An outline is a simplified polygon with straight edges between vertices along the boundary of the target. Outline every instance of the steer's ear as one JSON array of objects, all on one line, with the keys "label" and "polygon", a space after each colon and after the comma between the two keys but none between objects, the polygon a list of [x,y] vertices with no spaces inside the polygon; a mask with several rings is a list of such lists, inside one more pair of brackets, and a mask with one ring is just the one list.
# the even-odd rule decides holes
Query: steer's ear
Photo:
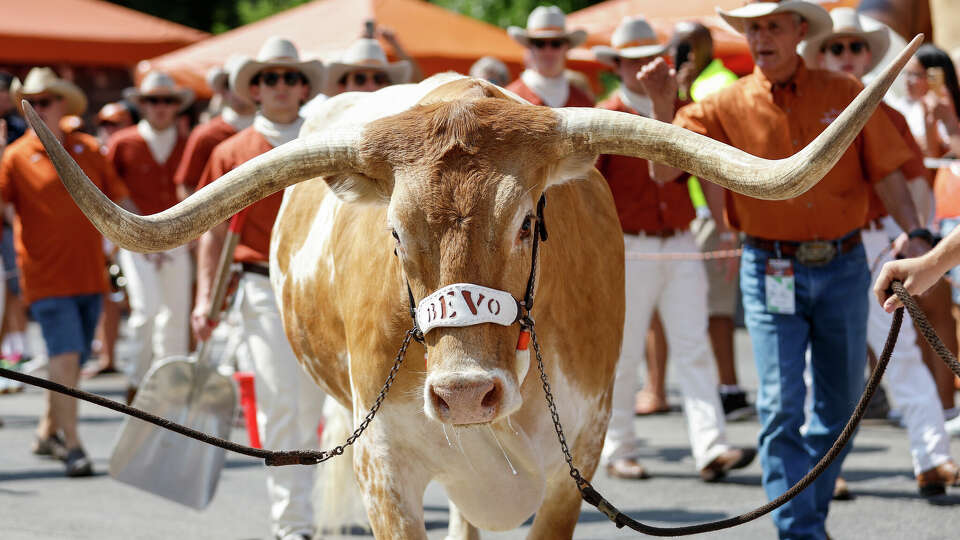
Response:
[{"label": "steer's ear", "polygon": [[546,179],[546,187],[559,184],[570,181],[586,179],[596,162],[598,155],[591,153],[587,153],[576,151],[571,153],[565,153],[557,157],[549,166]]},{"label": "steer's ear", "polygon": [[338,198],[345,202],[378,205],[387,205],[391,198],[393,187],[393,181],[375,178],[366,175],[359,172],[346,173],[324,177],[329,187]]}]

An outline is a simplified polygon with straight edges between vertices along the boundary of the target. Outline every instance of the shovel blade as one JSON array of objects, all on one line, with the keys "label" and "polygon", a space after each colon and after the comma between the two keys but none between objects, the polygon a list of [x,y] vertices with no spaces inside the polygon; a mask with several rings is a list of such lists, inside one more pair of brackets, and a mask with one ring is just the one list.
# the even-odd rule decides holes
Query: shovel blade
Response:
[{"label": "shovel blade", "polygon": [[[205,509],[214,495],[225,459],[225,450],[131,417],[127,418],[115,445],[110,461],[109,473],[116,480],[195,509]],[[208,365],[202,365],[184,356],[163,361],[151,369],[137,393],[133,405],[145,411],[210,435],[229,439],[237,401],[237,392],[234,382]]]}]

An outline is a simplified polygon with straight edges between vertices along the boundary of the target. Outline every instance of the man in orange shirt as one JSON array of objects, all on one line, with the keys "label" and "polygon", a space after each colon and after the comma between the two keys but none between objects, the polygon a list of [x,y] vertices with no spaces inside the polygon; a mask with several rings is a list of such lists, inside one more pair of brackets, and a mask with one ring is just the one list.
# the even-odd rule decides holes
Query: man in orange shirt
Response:
[{"label": "man in orange shirt", "polygon": [[564,74],[567,52],[585,41],[587,36],[584,30],[567,31],[565,27],[565,15],[557,6],[541,6],[534,9],[529,15],[526,29],[512,26],[507,29],[512,38],[527,49],[528,67],[517,80],[509,84],[506,88],[535,105],[545,105],[551,107],[592,107],[595,101],[572,84]]},{"label": "man in orange shirt", "polygon": [[[136,206],[144,216],[161,212],[176,204],[177,200],[173,177],[184,151],[186,139],[180,136],[174,123],[178,112],[186,109],[193,102],[193,91],[178,86],[167,73],[156,71],[147,74],[138,88],[128,88],[124,95],[138,107],[142,119],[137,124],[117,132],[109,142],[108,157],[120,178],[126,185]],[[188,247],[181,246],[163,253],[143,254],[120,249],[117,259],[127,279],[127,291],[131,308],[128,326],[135,349],[127,369],[128,383],[127,402],[132,401],[133,396],[153,361],[177,355],[186,355],[189,350],[190,275],[191,267]]]},{"label": "man in orange shirt", "polygon": [[[887,370],[886,385],[908,431],[914,472],[921,496],[943,495],[946,485],[960,485],[960,471],[949,454],[949,438],[944,425],[944,416],[933,377],[923,361],[913,325],[903,325],[893,353],[897,361],[890,364]],[[866,32],[854,8],[836,8],[830,12],[833,23],[833,31],[805,41],[801,50],[808,65],[850,74],[859,79],[872,70],[883,57],[888,47],[889,39],[885,28]],[[874,192],[871,199],[868,221],[862,234],[867,258],[877,278],[882,264],[893,259],[889,252],[890,243],[902,233]],[[884,102],[878,106],[885,111],[913,152],[914,157],[901,168],[910,183],[918,182],[927,190],[928,173],[923,163],[923,152],[913,137],[904,116]],[[868,344],[872,353],[877,356],[883,349],[892,317],[868,298],[870,307],[868,323]]]},{"label": "man in orange shirt", "polygon": [[[219,115],[194,129],[187,140],[186,146],[173,179],[176,186],[178,200],[183,200],[195,191],[202,173],[213,150],[217,145],[238,132],[252,125],[256,108],[255,104],[238,96],[229,86],[228,80],[223,81],[215,80],[214,84],[221,88],[223,104]],[[233,56],[224,64],[222,79],[228,79],[230,70],[234,63],[244,61],[243,57]]]},{"label": "man in orange shirt", "polygon": [[[624,340],[614,386],[612,412],[603,451],[606,470],[609,475],[624,478],[645,478],[645,470],[637,461],[637,447],[634,426],[634,398],[637,388],[636,372],[644,352],[644,338],[654,309],[658,309],[662,318],[672,360],[684,374],[680,379],[689,434],[696,467],[705,481],[713,481],[723,477],[727,471],[747,466],[755,456],[754,450],[733,448],[726,443],[724,414],[717,391],[717,372],[707,333],[707,281],[703,262],[698,260],[633,260],[628,253],[664,254],[697,251],[689,226],[695,215],[686,185],[686,175],[678,175],[673,181],[660,185],[650,179],[647,160],[617,156],[602,155],[596,166],[609,184],[623,229],[626,252],[626,283],[627,305]],[[612,36],[612,47],[593,47],[597,59],[615,69],[622,82],[617,92],[600,104],[600,108],[651,117],[654,106],[636,75],[640,70],[665,52],[666,47],[659,44],[652,28],[642,17],[624,19]]]},{"label": "man in orange shirt", "polygon": [[[108,287],[101,236],[78,208],[62,184],[38,137],[31,130],[6,149],[0,162],[0,192],[3,202],[11,204],[16,214],[14,232],[23,296],[35,321],[40,324],[49,357],[49,379],[72,388],[78,384],[81,364],[88,358],[102,298]],[[49,68],[34,68],[12,93],[16,102],[26,98],[92,181],[112,199],[129,207],[126,190],[99,149],[99,144],[93,137],[77,132],[66,134],[60,129],[60,121],[64,115],[80,115],[86,107],[86,98],[77,86],[61,79]],[[67,476],[87,476],[93,473],[92,463],[83,450],[77,432],[77,400],[54,392],[47,392],[47,409],[38,426],[33,452],[40,455],[50,455],[65,460]]]},{"label": "man in orange shirt", "polygon": [[[725,198],[726,217],[731,226],[745,233],[740,273],[746,324],[751,336],[759,378],[757,404],[761,425],[759,446],[764,488],[771,499],[780,495],[801,478],[825,454],[845,425],[862,390],[866,351],[867,292],[870,276],[859,232],[867,216],[870,189],[874,189],[903,230],[912,231],[904,252],[917,254],[929,248],[929,231],[921,229],[900,168],[914,155],[883,112],[872,115],[863,130],[824,179],[805,194],[786,201],[765,201],[726,192]],[[850,76],[806,68],[795,50],[804,37],[817,35],[833,27],[827,11],[815,4],[798,0],[759,2],[719,14],[733,27],[744,34],[756,65],[753,73],[677,112],[674,123],[764,158],[787,158],[816,137],[863,88]],[[782,539],[824,539],[826,518],[844,453],[807,489],[771,515]],[[806,392],[803,376],[806,350],[811,349],[812,412],[807,420],[804,407]],[[654,178],[670,181],[676,170],[655,164]],[[654,102],[672,100],[676,87],[655,93]],[[665,74],[665,63],[647,68]]]},{"label": "man in orange shirt", "polygon": [[[283,192],[279,192],[248,207],[234,259],[242,264],[243,274],[239,285],[242,299],[239,303],[246,345],[253,364],[259,435],[265,449],[317,447],[316,429],[321,419],[325,394],[302,370],[287,340],[269,278],[268,265],[271,231],[283,198]],[[300,61],[296,46],[286,39],[270,37],[263,46],[256,60],[247,59],[234,65],[230,75],[230,87],[241,97],[257,103],[259,109],[252,125],[226,140],[214,149],[198,187],[202,188],[243,163],[297,137],[304,119],[297,114],[301,105],[320,91],[324,67],[317,61]],[[311,498],[314,469],[297,467],[267,467],[267,486],[271,507],[272,534],[278,539],[289,540],[312,537],[314,526]],[[197,294],[191,322],[199,340],[209,339],[212,329],[207,318],[212,295],[213,279],[228,229],[225,222],[202,235],[198,248]]]}]

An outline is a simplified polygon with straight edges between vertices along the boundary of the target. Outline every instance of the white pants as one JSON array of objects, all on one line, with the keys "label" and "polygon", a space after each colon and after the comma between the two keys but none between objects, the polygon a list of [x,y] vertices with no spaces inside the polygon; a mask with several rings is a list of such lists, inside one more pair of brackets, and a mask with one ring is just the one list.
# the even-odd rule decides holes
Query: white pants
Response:
[{"label": "white pants", "polygon": [[[263,448],[273,450],[285,450],[318,448],[317,429],[321,420],[325,394],[300,366],[287,340],[268,277],[246,272],[241,280],[242,297],[240,306],[245,340],[254,366],[258,429]],[[298,533],[311,534],[314,529],[312,495],[316,466],[295,466],[267,467],[267,485],[273,534],[277,537]]]},{"label": "white pants", "polygon": [[[895,406],[902,413],[909,437],[911,455],[915,474],[930,469],[950,460],[949,447],[949,437],[945,432],[943,411],[932,375],[923,362],[921,352],[916,342],[917,334],[909,316],[905,318],[884,378]],[[862,236],[868,262],[872,271],[872,281],[876,281],[883,264],[893,258],[883,250],[890,244],[890,237],[899,234],[899,229],[892,225],[890,220],[886,220],[886,227],[880,230],[864,229]],[[886,313],[874,297],[871,289],[869,294],[868,345],[875,355],[879,356],[883,349],[892,319],[892,314]]]},{"label": "white pants", "polygon": [[628,253],[625,266],[626,312],[623,342],[614,385],[612,413],[602,455],[605,461],[622,458],[636,457],[638,451],[634,426],[634,403],[637,390],[637,367],[644,361],[646,337],[653,311],[659,309],[669,350],[669,362],[678,374],[691,446],[697,469],[701,469],[730,448],[725,442],[725,421],[719,397],[716,365],[707,332],[707,279],[702,260],[680,260],[654,261],[630,260],[629,252],[654,253],[684,252],[695,254],[698,250],[692,234],[687,232],[667,239],[630,235],[624,237],[625,249]]},{"label": "white pants", "polygon": [[191,264],[188,247],[182,246],[161,254],[166,256],[159,267],[144,254],[120,250],[117,258],[127,282],[126,288],[131,308],[128,326],[135,349],[126,370],[131,385],[138,386],[154,360],[160,360],[172,356],[189,354],[189,317],[192,276]]}]

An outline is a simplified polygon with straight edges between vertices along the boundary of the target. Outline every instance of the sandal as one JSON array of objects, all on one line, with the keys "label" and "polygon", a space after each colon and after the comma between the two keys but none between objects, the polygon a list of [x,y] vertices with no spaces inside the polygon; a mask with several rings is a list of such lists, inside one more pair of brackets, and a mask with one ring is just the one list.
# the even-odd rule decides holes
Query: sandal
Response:
[{"label": "sandal", "polygon": [[59,435],[55,433],[46,438],[35,437],[32,446],[32,451],[35,455],[42,456],[47,456],[61,460],[65,459],[67,452],[65,443]]},{"label": "sandal", "polygon": [[640,416],[669,413],[671,408],[664,398],[659,397],[648,391],[641,391],[636,394],[635,403],[635,414]]}]

